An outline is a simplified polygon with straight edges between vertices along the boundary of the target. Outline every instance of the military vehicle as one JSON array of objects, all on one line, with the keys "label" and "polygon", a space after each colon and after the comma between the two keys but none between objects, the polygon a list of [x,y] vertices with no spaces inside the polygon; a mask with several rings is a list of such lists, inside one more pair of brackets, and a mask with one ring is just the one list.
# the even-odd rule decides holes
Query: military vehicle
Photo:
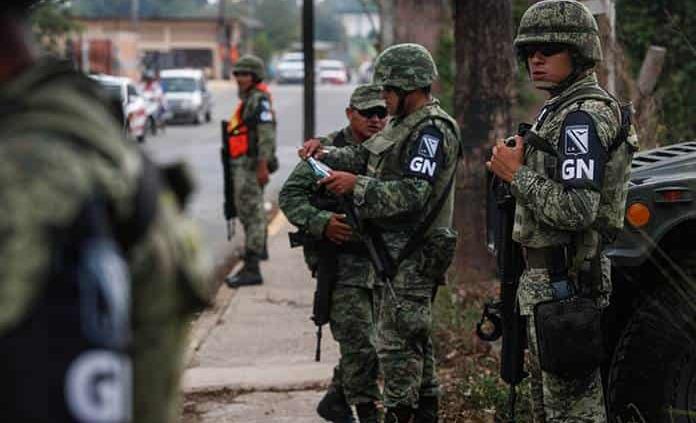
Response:
[{"label": "military vehicle", "polygon": [[696,423],[696,281],[696,140],[638,153],[633,160],[626,207],[625,227],[606,251],[611,260],[614,290],[610,307],[604,312],[607,351],[612,352],[604,369],[608,407],[614,423],[642,422],[651,423]]}]

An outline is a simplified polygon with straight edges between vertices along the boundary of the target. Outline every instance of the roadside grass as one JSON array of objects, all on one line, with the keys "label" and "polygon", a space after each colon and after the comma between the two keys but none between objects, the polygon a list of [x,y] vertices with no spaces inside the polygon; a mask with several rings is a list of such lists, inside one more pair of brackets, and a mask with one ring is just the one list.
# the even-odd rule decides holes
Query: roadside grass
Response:
[{"label": "roadside grass", "polygon": [[[449,423],[472,423],[505,422],[509,421],[508,404],[509,387],[499,378],[500,350],[500,340],[492,344],[478,340],[475,331],[476,323],[479,321],[484,302],[496,295],[497,280],[474,282],[467,281],[466,285],[453,283],[440,289],[434,305],[434,341],[443,393],[440,415],[441,421]],[[530,384],[528,377],[517,388],[516,415],[516,423],[532,423]]]}]

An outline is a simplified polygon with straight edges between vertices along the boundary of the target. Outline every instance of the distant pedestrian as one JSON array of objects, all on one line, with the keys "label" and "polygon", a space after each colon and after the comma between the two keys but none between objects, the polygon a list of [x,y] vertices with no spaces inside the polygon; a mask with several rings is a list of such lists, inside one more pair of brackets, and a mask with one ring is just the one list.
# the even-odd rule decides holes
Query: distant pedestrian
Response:
[{"label": "distant pedestrian", "polygon": [[207,271],[192,224],[178,209],[185,203],[188,180],[179,172],[179,184],[173,190],[136,144],[125,139],[107,95],[92,80],[72,70],[70,64],[34,57],[27,15],[37,0],[0,2],[0,94],[0,320],[0,422],[69,423],[169,423],[177,420],[179,387],[186,333],[193,313],[207,303]]},{"label": "distant pedestrian", "polygon": [[267,245],[266,218],[263,193],[265,185],[269,182],[270,174],[276,170],[278,165],[275,153],[276,149],[276,121],[270,92],[267,85],[263,83],[265,76],[264,63],[257,57],[250,55],[240,57],[232,70],[238,86],[240,101],[231,118],[228,125],[230,157],[234,190],[234,202],[245,233],[244,267],[236,274],[227,276],[225,280],[228,286],[235,288],[240,286],[261,284],[263,280],[260,271],[259,261],[268,258]]}]

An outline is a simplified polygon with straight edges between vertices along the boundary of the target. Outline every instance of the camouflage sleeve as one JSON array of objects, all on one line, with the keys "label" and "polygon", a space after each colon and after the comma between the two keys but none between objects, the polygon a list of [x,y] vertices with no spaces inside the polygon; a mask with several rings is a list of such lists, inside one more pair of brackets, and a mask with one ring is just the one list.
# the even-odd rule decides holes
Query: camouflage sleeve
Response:
[{"label": "camouflage sleeve", "polygon": [[589,188],[567,188],[560,183],[543,176],[526,166],[521,166],[515,174],[511,184],[512,193],[519,202],[532,211],[536,218],[545,224],[557,229],[575,231],[587,228],[594,222],[598,210],[600,195],[596,190]]},{"label": "camouflage sleeve", "polygon": [[323,236],[324,229],[331,216],[331,212],[321,210],[315,207],[309,202],[312,195],[316,190],[316,178],[306,162],[302,161],[297,165],[284,184],[279,194],[279,206],[285,215],[292,224],[307,231],[311,235],[318,239]]},{"label": "camouflage sleeve", "polygon": [[251,119],[254,123],[256,131],[258,158],[269,160],[275,155],[276,147],[276,126],[274,113],[272,109],[271,102],[267,95],[259,92],[253,95],[249,100],[249,117],[246,119]]},{"label": "camouflage sleeve", "polygon": [[328,153],[321,160],[333,169],[351,172],[357,174],[364,174],[366,171],[368,158],[369,158],[369,151],[360,145],[352,145],[340,148],[327,147]]},{"label": "camouflage sleeve", "polygon": [[432,190],[430,182],[421,178],[409,177],[399,180],[383,181],[375,178],[359,175],[353,194],[354,203],[359,209],[364,218],[381,218],[424,209]]},{"label": "camouflage sleeve", "polygon": [[336,137],[340,132],[341,131],[337,131],[330,133],[327,135],[318,137],[319,142],[320,141],[321,145],[326,147],[328,146],[332,146],[334,141]]},{"label": "camouflage sleeve", "polygon": [[135,395],[134,421],[165,423],[175,421],[179,411],[179,380],[185,366],[184,362],[187,333],[193,314],[209,302],[213,286],[209,278],[210,262],[201,250],[201,243],[193,223],[180,214],[173,193],[163,191],[157,214],[144,240],[132,253],[133,296],[134,362],[134,385],[148,395]]}]

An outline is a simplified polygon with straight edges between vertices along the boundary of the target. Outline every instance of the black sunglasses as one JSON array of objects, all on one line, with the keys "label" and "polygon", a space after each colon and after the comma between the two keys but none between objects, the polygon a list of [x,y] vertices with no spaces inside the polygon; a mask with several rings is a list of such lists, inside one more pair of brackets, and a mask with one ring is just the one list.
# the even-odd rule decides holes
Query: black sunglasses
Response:
[{"label": "black sunglasses", "polygon": [[251,72],[243,71],[234,71],[233,74],[233,76],[249,76],[253,74]]},{"label": "black sunglasses", "polygon": [[352,109],[356,110],[363,118],[369,119],[376,115],[378,118],[383,119],[387,116],[387,110],[383,107],[378,106],[362,110],[355,108]]},{"label": "black sunglasses", "polygon": [[531,44],[521,47],[521,52],[525,57],[529,57],[533,56],[537,52],[538,52],[545,57],[549,57],[560,53],[568,49],[567,45],[555,43],[545,43],[543,44]]}]

